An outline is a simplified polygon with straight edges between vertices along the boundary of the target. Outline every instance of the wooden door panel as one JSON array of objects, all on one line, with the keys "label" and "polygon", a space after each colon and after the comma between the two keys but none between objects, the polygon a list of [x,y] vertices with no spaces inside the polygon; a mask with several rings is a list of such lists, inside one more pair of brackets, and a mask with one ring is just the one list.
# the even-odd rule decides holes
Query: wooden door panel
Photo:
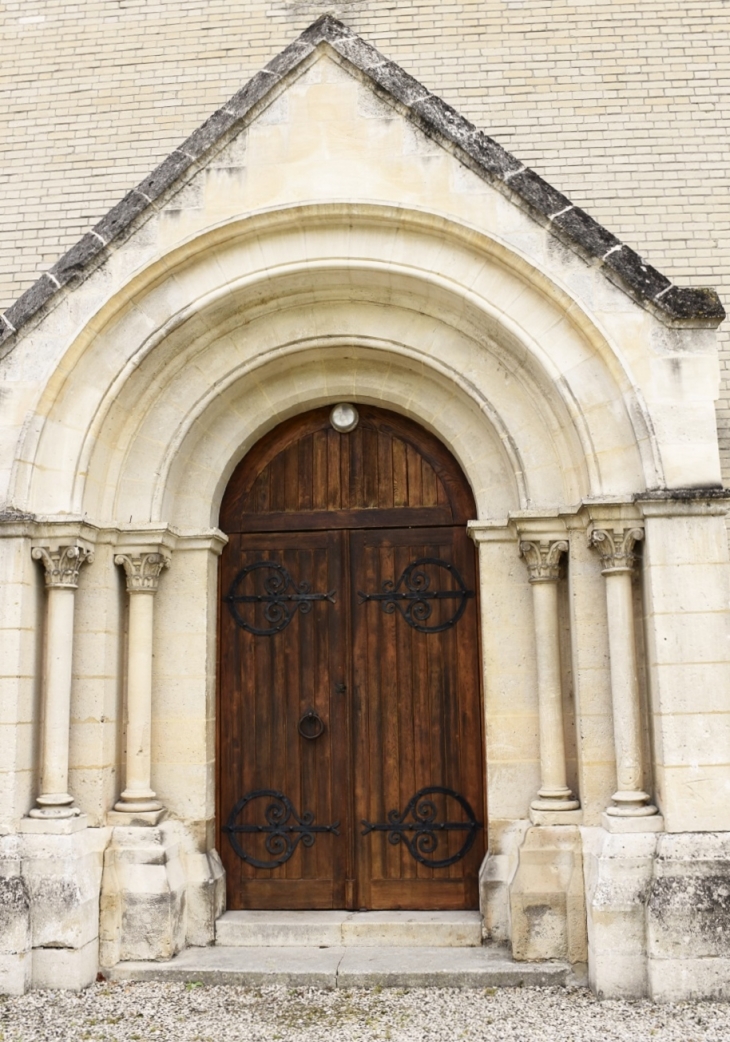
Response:
[{"label": "wooden door panel", "polygon": [[[374,908],[463,908],[477,905],[477,874],[484,850],[484,807],[481,716],[478,677],[478,638],[474,552],[462,528],[423,529],[355,532],[351,536],[353,639],[354,798],[356,819],[377,827],[356,839],[359,905]],[[419,832],[386,828],[393,819],[413,828],[431,811],[437,824],[449,823],[450,829]],[[462,795],[474,812],[471,818],[454,797],[441,792],[427,793],[404,814],[417,792],[438,786]],[[457,857],[470,836],[473,842],[464,857]],[[410,848],[406,839],[419,840],[426,846]],[[431,861],[452,861],[434,868]]]},{"label": "wooden door panel", "polygon": [[[233,535],[222,559],[221,583],[224,600],[221,613],[221,711],[225,718],[220,744],[220,810],[223,823],[249,828],[270,826],[288,815],[284,837],[252,831],[237,835],[238,853],[226,832],[222,837],[221,852],[230,881],[231,907],[342,907],[346,866],[347,803],[342,785],[336,782],[347,770],[348,728],[345,699],[337,695],[337,685],[346,682],[346,637],[344,633],[342,534],[325,532],[296,534]],[[300,720],[309,710],[317,714],[325,727],[322,734],[312,740],[299,733]],[[271,795],[251,798],[232,823],[229,818],[238,801],[254,792],[283,793],[289,804]],[[338,833],[306,831],[307,815],[312,815],[314,827],[339,824]],[[287,859],[287,841],[295,847]]]},{"label": "wooden door panel", "polygon": [[[466,536],[465,521],[475,513],[472,494],[454,458],[436,438],[406,418],[373,407],[361,406],[359,427],[347,435],[334,431],[323,408],[286,421],[259,442],[234,472],[221,508],[221,526],[231,537],[221,561],[218,794],[219,847],[226,868],[229,908],[476,908],[477,874],[484,851],[484,779],[474,547]],[[297,728],[310,709],[325,724],[321,736],[307,740]]]}]

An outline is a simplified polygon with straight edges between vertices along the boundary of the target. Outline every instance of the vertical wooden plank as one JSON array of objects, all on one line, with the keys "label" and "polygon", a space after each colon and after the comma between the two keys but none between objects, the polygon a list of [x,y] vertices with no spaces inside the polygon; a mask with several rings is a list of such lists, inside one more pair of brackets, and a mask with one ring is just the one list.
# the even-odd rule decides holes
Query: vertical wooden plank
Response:
[{"label": "vertical wooden plank", "polygon": [[299,509],[303,511],[312,510],[314,501],[313,482],[313,435],[309,434],[297,442],[299,459],[298,472],[298,497]]},{"label": "vertical wooden plank", "polygon": [[282,500],[286,511],[294,512],[300,510],[299,497],[299,445],[295,442],[289,446],[282,454],[283,458],[283,480]]},{"label": "vertical wooden plank", "polygon": [[363,444],[363,433],[362,426],[358,426],[350,435],[350,447],[349,458],[350,462],[349,479],[349,501],[351,509],[361,509],[365,507]]},{"label": "vertical wooden plank", "polygon": [[438,503],[438,480],[433,468],[428,461],[422,458],[421,467],[422,496],[423,506],[436,506]]},{"label": "vertical wooden plank", "polygon": [[315,431],[312,436],[313,450],[313,510],[327,509],[327,430]]},{"label": "vertical wooden plank", "polygon": [[377,438],[378,489],[377,496],[377,505],[381,508],[389,508],[393,506],[394,491],[393,486],[392,445],[392,437],[388,434],[379,432]]},{"label": "vertical wooden plank", "polygon": [[393,507],[405,507],[408,502],[408,480],[406,450],[406,445],[401,439],[391,438],[392,450],[392,477],[393,489],[392,493]]},{"label": "vertical wooden plank", "polygon": [[331,427],[327,432],[327,482],[326,507],[330,510],[339,510],[341,505],[340,462],[340,453],[342,436]]},{"label": "vertical wooden plank", "polygon": [[379,505],[378,500],[378,436],[376,431],[371,428],[362,428],[363,477],[363,508],[375,508]]},{"label": "vertical wooden plank", "polygon": [[422,507],[423,503],[422,458],[413,445],[408,443],[406,447],[407,481],[408,490],[406,504],[411,507]]}]

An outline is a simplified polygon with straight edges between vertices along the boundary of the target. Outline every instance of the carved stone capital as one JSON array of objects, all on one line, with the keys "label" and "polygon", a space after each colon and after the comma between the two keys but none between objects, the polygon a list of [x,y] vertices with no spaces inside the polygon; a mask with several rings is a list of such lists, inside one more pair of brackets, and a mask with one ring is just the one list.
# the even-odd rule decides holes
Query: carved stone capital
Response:
[{"label": "carved stone capital", "polygon": [[170,556],[160,551],[148,552],[117,554],[114,558],[114,563],[124,568],[126,579],[127,592],[132,593],[142,592],[154,594],[158,588],[160,575],[165,568],[170,566]]},{"label": "carved stone capital", "polygon": [[93,552],[79,545],[71,544],[53,549],[43,546],[33,547],[31,553],[33,559],[42,561],[45,569],[45,582],[47,588],[77,588],[80,569],[84,563],[91,563],[93,559]]},{"label": "carved stone capital", "polygon": [[599,551],[602,563],[602,571],[604,575],[622,572],[632,572],[635,564],[636,558],[633,549],[636,543],[644,538],[644,530],[640,527],[628,527],[624,528],[593,528],[590,537],[590,544]]},{"label": "carved stone capital", "polygon": [[563,539],[552,540],[547,539],[537,541],[524,540],[519,542],[519,550],[528,568],[530,583],[547,582],[556,582],[559,578],[561,555],[569,550],[568,541]]}]

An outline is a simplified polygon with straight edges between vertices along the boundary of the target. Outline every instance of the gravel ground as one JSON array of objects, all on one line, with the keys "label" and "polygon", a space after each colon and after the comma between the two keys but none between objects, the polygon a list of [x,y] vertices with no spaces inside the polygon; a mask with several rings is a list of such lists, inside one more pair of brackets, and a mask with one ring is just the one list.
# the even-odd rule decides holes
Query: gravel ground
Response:
[{"label": "gravel ground", "polygon": [[558,988],[465,990],[449,989],[319,990],[276,987],[252,988],[168,983],[120,983],[100,982],[81,993],[34,991],[22,997],[0,997],[0,1042],[36,1042],[90,1040],[161,1042],[350,1042],[389,1040],[393,1042],[435,1042],[443,1040],[481,1040],[485,1042],[614,1042],[726,1042],[730,1037],[730,1005],[706,1003],[652,1004],[648,1002],[597,1001],[587,990]]}]

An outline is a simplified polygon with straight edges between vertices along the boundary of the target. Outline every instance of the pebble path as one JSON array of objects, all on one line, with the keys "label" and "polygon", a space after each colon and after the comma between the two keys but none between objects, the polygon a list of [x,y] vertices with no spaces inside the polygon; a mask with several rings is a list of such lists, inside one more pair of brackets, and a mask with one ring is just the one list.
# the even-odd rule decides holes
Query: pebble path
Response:
[{"label": "pebble path", "polygon": [[0,1042],[95,1042],[319,1042],[470,1042],[683,1042],[727,1042],[730,1038],[730,1005],[707,1003],[655,1005],[647,1001],[600,1001],[583,988],[487,989],[360,989],[346,990],[288,989],[276,986],[257,988],[152,982],[114,983],[102,981],[79,993],[35,990],[21,997],[0,996]]}]

